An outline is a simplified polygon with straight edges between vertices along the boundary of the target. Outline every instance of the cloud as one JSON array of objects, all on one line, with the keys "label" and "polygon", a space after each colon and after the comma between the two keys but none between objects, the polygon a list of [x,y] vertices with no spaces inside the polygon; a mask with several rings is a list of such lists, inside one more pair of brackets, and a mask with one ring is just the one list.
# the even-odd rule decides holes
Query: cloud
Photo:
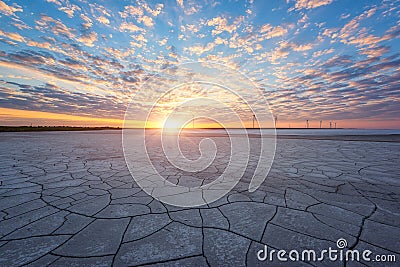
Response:
[{"label": "cloud", "polygon": [[141,48],[145,46],[145,42],[146,44],[148,40],[146,38],[143,34],[139,34],[137,35],[132,35],[132,38],[135,40],[130,42],[131,47]]},{"label": "cloud", "polygon": [[22,7],[14,3],[12,6],[7,5],[6,3],[0,0],[0,13],[1,13],[7,16],[14,16],[16,12],[23,12],[23,11]]},{"label": "cloud", "polygon": [[346,19],[350,17],[352,15],[348,13],[346,14],[342,14],[340,17],[340,19]]},{"label": "cloud", "polygon": [[[303,69],[298,69],[298,73],[295,77],[289,78],[284,74],[280,76],[280,86],[273,93],[268,95],[271,104],[278,112],[297,119],[314,117],[331,120],[342,119],[356,119],[369,117],[380,118],[390,117],[395,118],[394,114],[396,107],[393,107],[397,94],[392,89],[396,87],[396,80],[398,75],[390,75],[385,71],[391,69],[399,63],[398,55],[387,59],[387,63],[382,63],[378,57],[362,61],[355,61],[352,57],[344,55],[340,56],[334,55],[327,63],[323,62],[318,63],[311,68]],[[284,71],[288,66],[283,66]]]},{"label": "cloud", "polygon": [[314,52],[312,57],[314,58],[329,54],[334,52],[335,50],[332,48],[328,48],[330,49],[321,50]]},{"label": "cloud", "polygon": [[325,6],[330,4],[334,1],[332,0],[296,0],[295,7],[297,10],[304,9],[313,9],[321,6]]},{"label": "cloud", "polygon": [[69,18],[73,18],[76,11],[80,11],[82,9],[79,6],[75,5],[69,5],[67,6],[59,7],[59,10],[65,13],[66,13]]},{"label": "cloud", "polygon": [[22,65],[27,66],[37,66],[46,62],[46,56],[50,59],[52,59],[52,56],[47,54],[47,55],[42,54],[42,53],[30,51],[22,51],[18,53],[4,53],[0,54],[0,58],[2,58],[2,61],[9,62],[15,62]]},{"label": "cloud", "polygon": [[156,4],[155,8],[153,10],[146,2],[142,1],[140,3],[143,7],[151,16],[156,17],[162,12],[164,5],[162,4]]},{"label": "cloud", "polygon": [[168,39],[169,38],[165,38],[163,39],[157,43],[161,46],[163,46],[167,43]]},{"label": "cloud", "polygon": [[375,13],[377,10],[377,8],[375,7],[370,8],[372,9],[367,10],[365,14],[366,18],[368,18],[375,14]]},{"label": "cloud", "polygon": [[134,32],[143,31],[143,29],[132,23],[126,22],[124,22],[120,25],[119,30],[121,31],[125,31]]},{"label": "cloud", "polygon": [[75,34],[74,34],[72,29],[69,28],[63,23],[58,19],[56,20],[49,16],[45,15],[41,15],[41,16],[40,20],[36,20],[36,29],[43,31],[50,31],[55,34],[67,37],[71,39],[75,39]]},{"label": "cloud", "polygon": [[[122,60],[129,57],[129,55],[135,54],[134,53],[134,49],[118,49],[110,47],[104,47],[106,57],[110,57],[109,56],[118,60]],[[118,69],[122,69],[124,67],[118,66],[117,67]]]},{"label": "cloud", "polygon": [[343,27],[340,31],[339,33],[339,37],[342,39],[345,39],[351,36],[357,29],[359,25],[359,23],[357,19],[353,19],[346,24]]},{"label": "cloud", "polygon": [[293,51],[300,52],[307,51],[311,49],[312,49],[313,45],[311,44],[304,44],[298,45],[293,43],[292,46]]},{"label": "cloud", "polygon": [[215,28],[212,31],[212,35],[217,35],[225,31],[229,33],[231,33],[237,30],[239,24],[243,21],[244,17],[241,16],[235,20],[233,24],[229,24],[227,18],[223,17],[215,17],[207,21],[207,25],[213,27]]},{"label": "cloud", "polygon": [[359,54],[365,55],[369,57],[381,56],[389,51],[388,47],[381,46],[379,43],[388,40],[392,39],[396,37],[389,33],[390,29],[381,37],[369,33],[368,29],[360,26],[361,22],[371,17],[377,10],[376,6],[365,11],[360,15],[353,18],[341,28],[337,35],[342,43],[349,45],[354,45],[358,50]]},{"label": "cloud", "polygon": [[86,45],[86,46],[93,47],[95,42],[98,40],[97,37],[97,33],[95,32],[92,32],[85,34],[76,39],[78,41]]},{"label": "cloud", "polygon": [[216,45],[225,44],[225,45],[229,43],[228,42],[227,40],[222,38],[218,36],[214,41]]},{"label": "cloud", "polygon": [[27,44],[29,46],[34,46],[39,48],[46,49],[50,50],[52,45],[48,42],[42,42],[32,41],[28,41]]},{"label": "cloud", "polygon": [[20,42],[25,42],[25,38],[18,33],[9,32],[5,32],[1,30],[0,31],[0,36],[3,36],[15,41]]},{"label": "cloud", "polygon": [[376,7],[373,7],[365,11],[360,15],[353,18],[340,29],[339,36],[342,40],[344,42],[346,42],[346,39],[351,38],[356,38],[355,34],[356,35],[358,35],[361,33],[359,29],[361,21],[371,17],[376,11]]},{"label": "cloud", "polygon": [[17,87],[19,89],[12,91],[5,91],[0,89],[0,95],[5,99],[2,103],[2,107],[9,108],[20,109],[22,102],[25,110],[33,110],[40,111],[45,110],[51,112],[79,115],[93,116],[93,111],[97,111],[98,117],[105,118],[120,118],[122,115],[123,107],[126,103],[122,103],[114,96],[107,96],[90,93],[72,92],[50,83],[34,86],[26,84],[11,82],[6,82],[6,84]]},{"label": "cloud", "polygon": [[27,29],[32,29],[32,27],[31,27],[21,20],[17,18],[13,17],[12,20],[12,25],[20,30]]},{"label": "cloud", "polygon": [[179,7],[180,6],[182,9],[184,7],[183,2],[183,0],[176,0],[176,1]]},{"label": "cloud", "polygon": [[63,5],[62,4],[59,0],[45,0],[49,3],[53,3],[59,6]]},{"label": "cloud", "polygon": [[187,15],[192,15],[199,12],[200,10],[200,6],[195,6],[193,5],[184,9],[184,13]]},{"label": "cloud", "polygon": [[304,14],[300,20],[298,20],[298,23],[306,23],[309,19],[310,18],[306,15],[308,14]]},{"label": "cloud", "polygon": [[[147,27],[152,27],[154,26],[154,22],[152,17],[156,17],[160,14],[162,10],[164,5],[162,4],[157,4],[155,8],[156,9],[152,9],[148,4],[144,2],[140,2],[140,5],[136,6],[131,5],[127,6],[124,6],[124,11],[120,12],[118,12],[121,17],[121,18],[128,19],[132,17],[136,18],[136,22],[138,23],[142,23]],[[129,22],[124,22],[122,28],[129,29],[133,32],[133,31],[137,31],[140,29],[135,29],[135,27],[131,25],[133,23]],[[146,11],[148,15],[144,15]]]},{"label": "cloud", "polygon": [[108,10],[103,6],[96,3],[93,4],[91,3],[90,2],[89,6],[91,10],[92,14],[98,14],[103,15],[109,17],[111,17],[110,11]]},{"label": "cloud", "polygon": [[142,16],[143,14],[143,8],[139,6],[134,6],[130,5],[128,6],[124,6],[124,11],[122,12],[118,12],[121,17],[123,18],[127,18],[129,16]]},{"label": "cloud", "polygon": [[288,31],[285,27],[284,29],[281,25],[275,27],[269,24],[265,24],[260,28],[260,32],[265,39],[269,39],[282,36],[286,34]]},{"label": "cloud", "polygon": [[[0,66],[12,70],[18,70],[26,75],[31,75],[35,80],[50,81],[56,81],[70,88],[75,88],[80,91],[85,91],[94,89],[96,91],[104,91],[100,88],[113,88],[116,94],[118,89],[125,91],[130,88],[124,88],[120,80],[116,79],[114,72],[125,68],[115,60],[115,57],[101,57],[95,56],[85,57],[86,54],[81,52],[70,52],[65,59],[58,59],[49,53],[43,52],[24,51],[17,53],[0,53]],[[130,54],[124,55],[124,59],[129,58]],[[88,80],[90,77],[90,83]]]},{"label": "cloud", "polygon": [[377,47],[373,46],[375,47],[372,49],[362,49],[360,50],[360,54],[364,54],[365,55],[369,58],[381,57],[382,56],[390,51],[389,47],[385,46],[381,46]]},{"label": "cloud", "polygon": [[351,56],[347,55],[334,55],[334,56],[322,64],[321,66],[326,68],[339,67],[346,67],[353,63],[353,60]]},{"label": "cloud", "polygon": [[84,22],[83,21],[82,25],[84,28],[86,30],[92,27],[93,24],[91,19],[86,15],[85,14],[81,14],[80,17]]},{"label": "cloud", "polygon": [[110,23],[109,19],[104,16],[101,16],[95,19],[100,23],[104,24],[105,25],[109,25]]},{"label": "cloud", "polygon": [[153,27],[154,23],[152,18],[148,16],[142,16],[140,17],[139,17],[137,21],[140,23],[142,23],[146,26],[149,27]]},{"label": "cloud", "polygon": [[81,9],[79,6],[72,4],[69,3],[69,1],[65,1],[51,0],[47,0],[47,2],[55,4],[57,7],[58,5],[58,10],[62,11],[62,12],[66,13],[69,18],[73,18],[76,11],[81,11]]},{"label": "cloud", "polygon": [[201,20],[199,24],[187,24],[186,27],[189,32],[196,33],[200,31],[203,26],[203,22],[202,24]]},{"label": "cloud", "polygon": [[185,52],[186,51],[189,51],[190,54],[200,55],[211,50],[215,47],[215,44],[213,43],[209,43],[206,45],[197,44],[189,47],[184,47]]},{"label": "cloud", "polygon": [[288,57],[289,53],[290,52],[284,49],[277,49],[270,53],[268,53],[268,61],[272,63],[273,64],[278,64],[281,59],[286,59]]}]

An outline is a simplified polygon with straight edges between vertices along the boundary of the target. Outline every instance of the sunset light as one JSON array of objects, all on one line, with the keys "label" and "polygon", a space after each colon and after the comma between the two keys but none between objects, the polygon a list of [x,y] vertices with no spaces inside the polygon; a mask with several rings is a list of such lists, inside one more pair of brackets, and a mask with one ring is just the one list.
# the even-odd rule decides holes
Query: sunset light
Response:
[{"label": "sunset light", "polygon": [[[339,127],[374,128],[400,128],[398,82],[399,39],[398,6],[395,1],[376,1],[358,2],[293,0],[276,2],[262,1],[217,2],[179,1],[170,3],[137,1],[130,3],[75,3],[67,1],[46,1],[35,6],[23,1],[0,1],[1,29],[0,77],[1,109],[15,110],[0,117],[0,125],[94,125],[115,126],[120,125],[127,107],[133,98],[147,98],[162,85],[168,85],[170,77],[160,77],[152,88],[142,89],[148,79],[166,68],[177,69],[183,63],[199,61],[223,64],[247,76],[264,94],[274,115],[278,117],[278,128],[305,127],[307,119],[318,127],[321,119],[325,127],[335,121]],[[135,125],[144,125],[144,118],[139,118]],[[147,123],[157,127],[162,127],[158,121]],[[191,73],[181,73],[191,81]],[[199,116],[206,116],[209,111],[203,110]],[[252,125],[251,114],[245,123]],[[226,96],[222,93],[214,99],[222,99]],[[167,104],[180,99],[171,98]],[[144,101],[140,106],[147,108]]]},{"label": "sunset light", "polygon": [[47,266],[51,267],[88,266],[122,267],[131,266],[194,266],[198,267],[243,266],[400,266],[400,23],[400,0],[34,0],[0,0],[0,266]]}]

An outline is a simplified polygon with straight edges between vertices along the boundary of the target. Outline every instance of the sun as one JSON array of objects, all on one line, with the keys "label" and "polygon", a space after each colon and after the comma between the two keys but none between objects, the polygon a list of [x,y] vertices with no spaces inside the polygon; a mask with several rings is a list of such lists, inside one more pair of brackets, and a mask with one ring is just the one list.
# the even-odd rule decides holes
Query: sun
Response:
[{"label": "sun", "polygon": [[172,132],[178,132],[185,128],[192,128],[192,122],[186,118],[182,117],[176,117],[172,118],[171,117],[167,118],[163,121],[162,126],[163,131]]},{"label": "sun", "polygon": [[163,129],[179,129],[183,127],[182,123],[180,121],[169,119],[168,119],[164,121],[163,125]]}]

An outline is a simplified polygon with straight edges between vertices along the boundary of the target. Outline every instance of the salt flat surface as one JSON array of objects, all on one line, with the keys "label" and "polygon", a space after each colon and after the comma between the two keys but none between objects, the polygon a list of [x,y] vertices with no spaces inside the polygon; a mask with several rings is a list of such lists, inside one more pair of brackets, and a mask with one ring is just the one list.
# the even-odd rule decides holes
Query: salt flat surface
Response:
[{"label": "salt flat surface", "polygon": [[[257,252],[266,245],[272,249],[310,249],[319,250],[335,247],[338,238],[345,238],[352,249],[369,249],[375,253],[394,254],[400,261],[400,142],[366,142],[295,139],[278,139],[275,160],[267,179],[256,192],[249,193],[247,189],[257,155],[252,155],[245,176],[229,194],[212,204],[198,208],[182,208],[165,205],[144,193],[136,184],[127,169],[122,150],[121,131],[0,133],[0,266],[18,266],[26,264],[33,266],[129,266],[150,264],[192,266],[255,266],[268,264],[257,260]],[[167,164],[157,149],[149,151],[158,170],[171,182],[196,186],[216,178],[224,169],[229,159],[229,145],[224,137],[212,137],[219,149],[215,163],[202,173],[190,174],[178,171]],[[183,148],[189,157],[196,155],[196,144],[200,137],[190,136],[184,138]],[[342,266],[341,262],[308,262],[299,265]],[[372,265],[366,262],[358,263],[350,262],[347,266]],[[258,142],[256,137],[251,142]]]}]

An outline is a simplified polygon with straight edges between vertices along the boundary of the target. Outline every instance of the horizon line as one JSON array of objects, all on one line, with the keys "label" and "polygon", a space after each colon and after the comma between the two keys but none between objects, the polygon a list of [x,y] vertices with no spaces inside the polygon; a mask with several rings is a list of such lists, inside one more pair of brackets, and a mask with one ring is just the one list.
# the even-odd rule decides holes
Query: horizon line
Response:
[{"label": "horizon line", "polygon": [[[89,129],[87,130],[93,129],[114,130],[133,129],[137,129],[160,130],[165,128],[160,127],[149,127],[145,128],[141,127],[129,127],[107,126],[83,126],[61,125],[39,125],[35,126],[25,125],[14,126],[10,125],[0,125],[0,129],[3,130],[6,128],[17,129],[27,128],[28,129],[49,129],[53,128],[74,129]],[[305,130],[338,130],[400,130],[400,129],[396,128],[354,128],[356,127],[349,128],[341,127],[336,128],[322,127],[323,128],[315,127],[307,127],[309,128],[303,127],[277,127],[273,128],[269,127],[262,128],[254,127],[248,127],[244,128],[236,127],[229,127],[225,128],[219,127],[198,127],[192,128],[186,127],[184,128],[177,128],[175,129],[190,130],[209,130],[232,129],[244,129],[249,130],[254,129],[254,130],[258,129],[295,130],[300,130],[298,129]]]}]

